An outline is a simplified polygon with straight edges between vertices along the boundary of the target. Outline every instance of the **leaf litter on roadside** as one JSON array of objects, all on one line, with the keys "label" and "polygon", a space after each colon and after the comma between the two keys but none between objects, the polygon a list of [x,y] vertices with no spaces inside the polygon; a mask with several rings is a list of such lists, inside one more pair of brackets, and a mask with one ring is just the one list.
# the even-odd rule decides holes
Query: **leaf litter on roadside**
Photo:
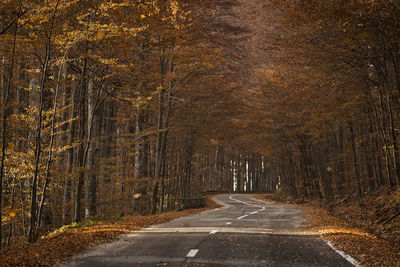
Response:
[{"label": "leaf litter on roadside", "polygon": [[[392,218],[396,213],[396,209],[400,202],[398,197],[399,191],[389,191],[386,187],[363,197],[334,208],[327,209],[318,202],[314,201],[304,204],[293,204],[283,203],[274,199],[273,195],[269,194],[260,194],[256,197],[271,203],[294,206],[300,209],[307,220],[305,227],[310,231],[319,233],[324,240],[332,242],[336,248],[355,258],[363,267],[378,266],[382,266],[389,267],[400,266],[400,231],[392,226],[389,230],[381,230],[386,226],[381,223],[390,220],[392,224],[400,228],[400,218]],[[385,194],[380,191],[387,191]],[[392,206],[392,211],[388,208]],[[380,207],[383,211],[379,210]]]},{"label": "leaf litter on roadside", "polygon": [[22,240],[6,250],[0,253],[0,266],[53,266],[60,262],[68,259],[92,246],[102,243],[109,242],[121,237],[121,235],[142,229],[148,226],[167,222],[184,216],[219,207],[219,205],[215,203],[208,196],[207,206],[203,208],[180,211],[173,211],[155,215],[147,216],[127,216],[121,219],[113,219],[109,218],[102,221],[92,221],[89,226],[63,227],[42,237],[36,242],[29,244]]}]

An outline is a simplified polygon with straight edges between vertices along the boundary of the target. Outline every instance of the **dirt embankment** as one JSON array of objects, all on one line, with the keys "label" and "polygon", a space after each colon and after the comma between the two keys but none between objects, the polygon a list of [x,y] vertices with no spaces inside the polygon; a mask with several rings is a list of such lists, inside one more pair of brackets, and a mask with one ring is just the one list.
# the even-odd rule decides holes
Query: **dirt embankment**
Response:
[{"label": "dirt embankment", "polygon": [[343,251],[354,258],[359,261],[362,266],[400,266],[400,190],[396,190],[383,187],[360,198],[352,197],[343,202],[339,199],[335,202],[337,205],[328,205],[315,201],[311,201],[304,204],[294,204],[295,201],[288,201],[270,194],[266,195],[258,195],[258,198],[268,201],[293,205],[300,208],[307,220],[306,228],[319,233],[324,239],[333,243],[336,248]]}]

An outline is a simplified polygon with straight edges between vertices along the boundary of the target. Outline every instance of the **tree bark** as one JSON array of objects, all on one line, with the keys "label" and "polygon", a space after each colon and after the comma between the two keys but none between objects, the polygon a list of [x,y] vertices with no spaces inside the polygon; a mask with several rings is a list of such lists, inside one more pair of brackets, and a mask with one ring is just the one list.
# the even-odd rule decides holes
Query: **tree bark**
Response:
[{"label": "tree bark", "polygon": [[60,0],[58,0],[55,7],[52,15],[51,22],[50,30],[47,37],[46,43],[45,54],[45,58],[43,67],[42,72],[42,77],[40,85],[38,119],[36,129],[35,152],[35,156],[34,171],[32,185],[31,197],[30,218],[30,227],[28,233],[28,242],[32,242],[36,240],[36,235],[35,231],[37,216],[37,190],[39,174],[39,170],[41,150],[42,124],[43,117],[44,97],[44,91],[46,83],[49,64],[51,57],[51,46],[52,36],[55,20],[56,15]]},{"label": "tree bark", "polygon": [[82,70],[80,79],[79,92],[79,114],[80,118],[79,119],[80,123],[79,132],[79,139],[80,143],[78,149],[78,154],[77,159],[79,168],[78,173],[78,178],[76,183],[75,194],[75,198],[74,221],[77,222],[81,221],[82,217],[81,212],[82,202],[81,204],[82,194],[82,190],[84,182],[84,170],[83,170],[85,158],[84,153],[85,155],[85,144],[84,142],[86,133],[86,129],[85,125],[86,119],[85,105],[86,101],[86,87],[85,89],[86,84],[85,79],[86,79],[87,63],[87,58],[84,58]]},{"label": "tree bark", "polygon": [[3,219],[2,215],[3,195],[2,197],[3,189],[3,181],[4,177],[5,161],[7,146],[7,126],[8,110],[8,106],[10,91],[11,83],[12,85],[13,72],[15,61],[16,45],[18,28],[18,24],[19,23],[15,22],[13,38],[12,50],[11,55],[11,60],[8,72],[8,76],[6,82],[6,88],[4,88],[2,96],[2,130],[1,128],[2,136],[2,141],[0,171],[0,252],[2,249],[2,242],[3,238],[2,227],[2,219]]},{"label": "tree bark", "polygon": [[355,135],[352,123],[348,122],[349,126],[351,142],[353,155],[353,165],[355,176],[357,184],[357,188],[358,196],[361,196],[362,194],[361,187],[359,170],[357,156],[356,146],[355,139]]},{"label": "tree bark", "polygon": [[55,131],[55,127],[56,117],[58,105],[58,98],[60,86],[61,78],[61,74],[64,67],[64,63],[65,57],[59,69],[56,88],[55,91],[53,103],[53,110],[51,126],[50,141],[49,148],[48,157],[46,165],[46,169],[44,183],[42,193],[42,197],[40,203],[38,214],[38,218],[37,227],[41,226],[41,222],[42,214],[45,203],[46,196],[48,185],[50,181],[50,170],[53,158],[53,147]]},{"label": "tree bark", "polygon": [[[87,157],[87,165],[88,173],[86,176],[86,191],[85,193],[86,201],[85,218],[87,218],[96,214],[97,214],[97,183],[96,164],[95,160],[96,160],[97,149],[96,142],[92,140],[90,140],[88,144]],[[98,99],[96,99],[93,81],[91,79],[88,84],[88,130],[88,139],[93,139],[93,132],[95,121],[96,101],[97,103]]]},{"label": "tree bark", "polygon": [[392,141],[393,149],[392,155],[393,159],[393,166],[395,174],[398,187],[400,187],[400,165],[399,167],[400,154],[396,136],[395,129],[393,114],[392,101],[391,93],[387,90],[387,102],[389,114],[390,130],[391,137]]},{"label": "tree bark", "polygon": [[161,150],[162,136],[163,116],[164,110],[163,106],[164,98],[164,88],[161,88],[160,92],[159,93],[159,99],[158,106],[159,104],[158,115],[158,120],[157,129],[158,129],[156,145],[156,161],[155,168],[154,181],[152,195],[151,214],[155,214],[156,212],[158,195],[159,183],[161,167]]}]

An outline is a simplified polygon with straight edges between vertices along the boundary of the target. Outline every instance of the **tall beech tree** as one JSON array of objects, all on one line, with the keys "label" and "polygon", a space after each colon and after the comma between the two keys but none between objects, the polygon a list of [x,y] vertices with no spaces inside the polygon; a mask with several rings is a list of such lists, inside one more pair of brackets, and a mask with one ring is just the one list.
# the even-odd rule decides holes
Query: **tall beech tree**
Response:
[{"label": "tall beech tree", "polygon": [[[213,7],[212,2],[150,1],[57,1],[43,3],[36,1],[1,2],[2,12],[1,30],[2,84],[2,133],[1,215],[1,244],[11,245],[14,236],[24,235],[31,243],[42,232],[61,225],[99,214],[130,214],[139,212],[143,214],[175,208],[180,197],[188,197],[200,192],[193,183],[196,135],[192,117],[179,117],[180,110],[191,95],[196,82],[200,81],[201,72],[208,71],[214,67],[214,55],[219,55],[205,45],[198,31],[203,12]],[[103,192],[112,192],[111,197]],[[4,234],[8,233],[7,241]]]}]

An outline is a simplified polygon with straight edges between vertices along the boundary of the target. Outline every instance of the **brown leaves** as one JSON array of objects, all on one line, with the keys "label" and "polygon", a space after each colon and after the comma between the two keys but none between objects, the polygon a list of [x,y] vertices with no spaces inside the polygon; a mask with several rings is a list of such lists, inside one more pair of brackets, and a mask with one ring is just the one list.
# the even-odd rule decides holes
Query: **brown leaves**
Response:
[{"label": "brown leaves", "polygon": [[[387,188],[382,189],[370,194],[361,199],[354,200],[345,205],[340,206],[329,212],[322,208],[316,207],[320,205],[316,201],[306,205],[294,205],[300,208],[307,220],[306,227],[311,230],[319,233],[324,239],[332,242],[335,247],[356,259],[360,262],[362,266],[399,266],[400,250],[400,245],[395,237],[396,228],[391,233],[391,239],[384,240],[364,229],[368,225],[374,229],[379,229],[383,227],[382,223],[379,223],[379,216],[372,216],[372,214],[379,214],[379,207],[386,207],[391,206],[395,207],[400,200],[395,198],[399,191],[387,192]],[[265,200],[265,195],[258,195],[258,198]],[[387,214],[381,213],[381,216],[390,216]]]},{"label": "brown leaves", "polygon": [[129,216],[119,220],[109,218],[101,221],[96,221],[93,225],[80,227],[64,227],[43,237],[38,241],[31,244],[27,244],[22,240],[0,254],[0,266],[20,266],[29,264],[29,266],[53,266],[58,262],[65,260],[83,251],[91,246],[102,243],[111,241],[117,238],[122,234],[140,230],[151,225],[163,223],[173,220],[180,217],[186,216],[219,206],[208,198],[207,208],[186,210],[180,212],[174,211],[156,215],[148,216]]},{"label": "brown leaves", "polygon": [[8,209],[7,212],[10,217],[15,217],[16,215],[16,211],[13,209]]}]

